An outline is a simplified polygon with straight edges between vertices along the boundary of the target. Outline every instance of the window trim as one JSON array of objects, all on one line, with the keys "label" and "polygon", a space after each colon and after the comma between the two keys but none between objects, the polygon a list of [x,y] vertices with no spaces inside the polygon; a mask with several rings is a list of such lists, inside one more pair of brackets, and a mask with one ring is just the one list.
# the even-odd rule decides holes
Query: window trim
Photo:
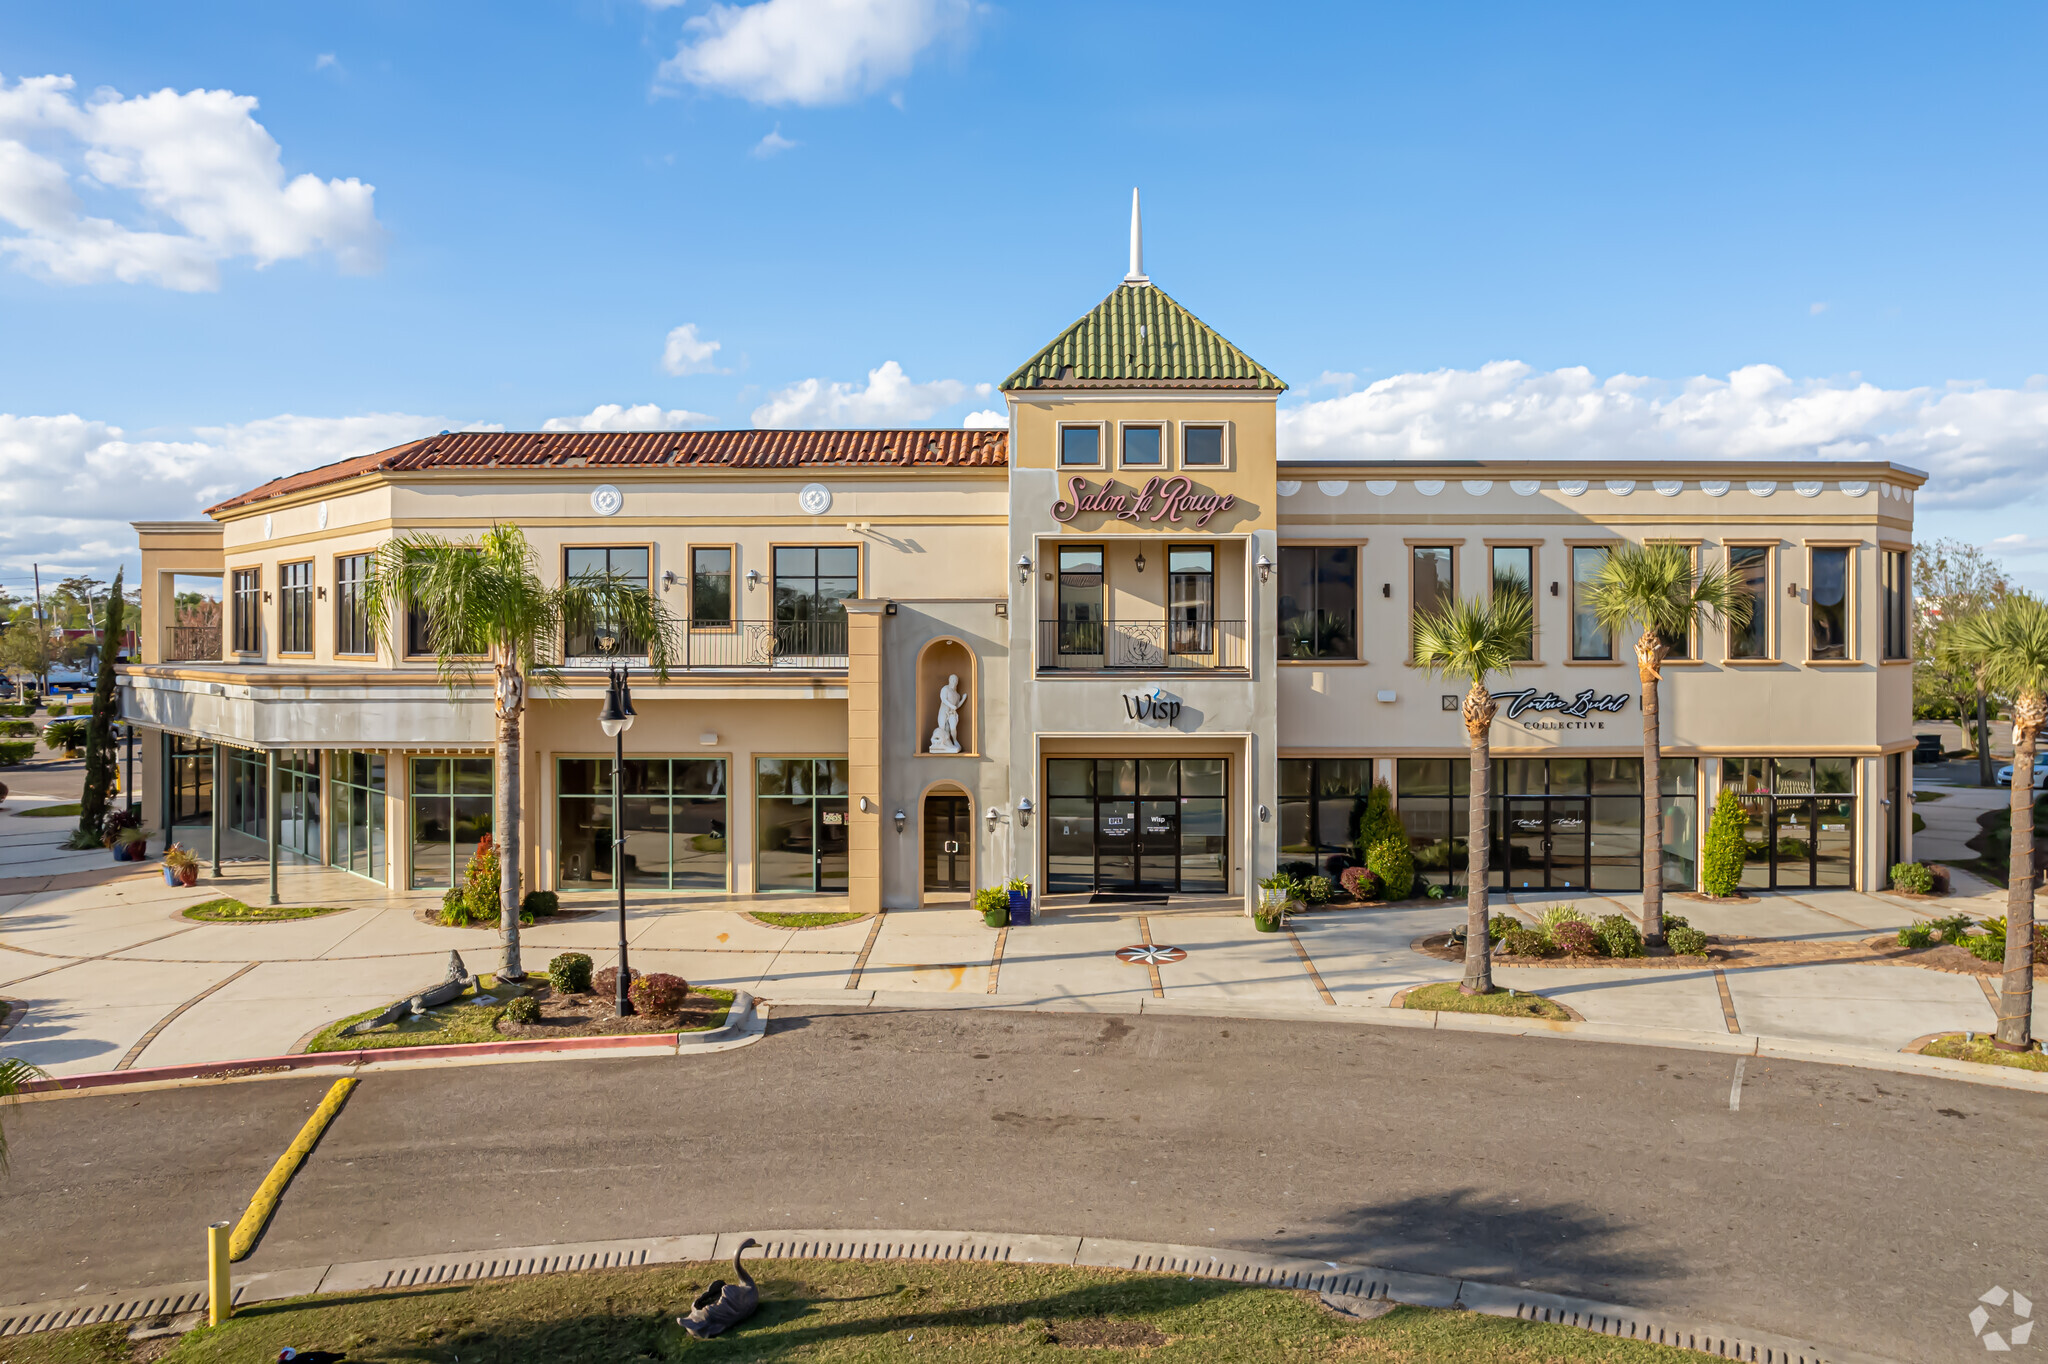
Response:
[{"label": "window trim", "polygon": [[[1118,471],[1128,470],[1163,476],[1173,471],[1177,465],[1172,421],[1164,418],[1131,418],[1118,420],[1114,423],[1116,436],[1115,467]],[[1127,431],[1143,428],[1157,429],[1160,434],[1160,461],[1152,464],[1128,462],[1125,457],[1125,442]]]},{"label": "window trim", "polygon": [[1541,568],[1543,542],[1517,538],[1513,539],[1484,539],[1481,543],[1485,550],[1489,603],[1492,599],[1493,567],[1493,551],[1497,548],[1527,549],[1530,553],[1530,580],[1532,604],[1531,658],[1516,661],[1518,667],[1542,666],[1541,644],[1543,638],[1541,601],[1543,594]]},{"label": "window trim", "polygon": [[[751,752],[747,799],[752,802],[749,808],[751,839],[749,874],[751,893],[766,897],[802,894],[822,896],[841,893],[815,888],[817,868],[815,849],[813,856],[813,889],[808,891],[788,890],[762,890],[760,884],[760,801],[765,800],[804,800],[812,806],[814,815],[817,801],[821,799],[844,801],[850,814],[857,810],[859,797],[852,792],[851,763],[850,754],[819,753],[814,751],[784,752]],[[796,759],[816,761],[845,761],[849,767],[849,790],[847,794],[819,796],[816,792],[807,797],[765,796],[761,795],[759,763],[764,760],[784,761]],[[851,895],[851,839],[849,831],[849,885],[846,894]],[[729,782],[732,768],[728,766]],[[814,824],[814,830],[823,826]]]},{"label": "window trim", "polygon": [[862,599],[866,596],[869,565],[865,542],[858,540],[807,540],[798,541],[771,541],[767,548],[769,571],[764,580],[769,590],[769,620],[774,620],[774,594],[777,583],[775,572],[775,555],[779,548],[850,548],[856,551],[859,566],[856,575],[857,592],[854,599]]},{"label": "window trim", "polygon": [[[316,558],[304,558],[278,562],[278,585],[276,592],[278,657],[313,658],[317,653],[318,614],[315,608],[317,581]],[[288,637],[285,621],[289,593],[304,592],[307,637],[304,649],[291,650],[283,647]],[[302,587],[289,585],[285,582],[286,570],[304,565],[307,570],[307,581]]]},{"label": "window trim", "polygon": [[[261,564],[229,569],[231,618],[229,622],[230,644],[229,652],[237,655],[262,657],[264,653],[263,620],[261,611],[263,571]],[[243,623],[246,619],[251,646],[242,648]],[[250,587],[245,595],[238,580],[246,574],[250,579]],[[243,612],[243,600],[246,594],[248,610]]]},{"label": "window trim", "polygon": [[[1190,475],[1232,472],[1235,467],[1234,423],[1228,420],[1197,419],[1177,422],[1180,429],[1177,441],[1179,455],[1178,470]],[[1186,431],[1196,429],[1215,429],[1221,432],[1221,462],[1214,464],[1188,464],[1186,457]]]},{"label": "window trim", "polygon": [[[1860,646],[1859,614],[1861,606],[1859,550],[1864,542],[1857,540],[1806,540],[1801,542],[1806,554],[1807,580],[1804,604],[1808,613],[1803,664],[1812,667],[1841,667],[1865,663]],[[1814,657],[1814,553],[1818,550],[1842,550],[1846,552],[1844,567],[1844,599],[1842,605],[1844,635],[1842,659],[1826,659]]]},{"label": "window trim", "polygon": [[1781,663],[1778,634],[1780,623],[1775,605],[1781,575],[1782,541],[1777,539],[1724,539],[1720,545],[1725,566],[1733,567],[1733,549],[1760,548],[1766,551],[1765,584],[1762,596],[1765,610],[1764,637],[1765,654],[1757,656],[1737,656],[1732,654],[1733,626],[1723,621],[1721,664],[1738,667],[1775,665]]},{"label": "window trim", "polygon": [[1060,540],[1052,542],[1052,588],[1050,608],[1054,627],[1054,657],[1102,657],[1101,652],[1091,653],[1063,648],[1066,622],[1062,598],[1064,571],[1060,557],[1064,552],[1093,550],[1097,553],[1100,567],[1095,575],[1101,580],[1098,586],[1100,617],[1095,623],[1106,634],[1109,623],[1108,611],[1110,599],[1108,561],[1109,541],[1088,539],[1071,542]]},{"label": "window trim", "polygon": [[[1366,596],[1364,579],[1365,549],[1369,541],[1366,537],[1339,538],[1290,539],[1281,541],[1275,546],[1278,551],[1293,549],[1347,548],[1354,549],[1354,596],[1352,629],[1354,653],[1348,657],[1306,658],[1275,658],[1280,667],[1326,668],[1333,666],[1361,666],[1370,662],[1364,655],[1362,621]],[[1276,599],[1275,608],[1276,632],[1279,618]],[[1277,561],[1274,568],[1277,575],[1279,568]]]},{"label": "window trim", "polygon": [[[1061,421],[1056,424],[1053,466],[1060,469],[1091,470],[1106,474],[1114,467],[1110,452],[1106,451],[1105,427],[1109,424],[1102,421],[1087,422],[1081,421]],[[1087,428],[1097,432],[1097,460],[1091,463],[1070,462],[1066,459],[1064,434],[1069,428],[1074,429]]]},{"label": "window trim", "polygon": [[1568,539],[1563,542],[1565,554],[1569,643],[1562,665],[1568,667],[1622,667],[1624,649],[1613,631],[1609,631],[1611,657],[1607,659],[1581,658],[1576,655],[1576,620],[1578,612],[1576,568],[1576,551],[1580,549],[1601,549],[1611,553],[1626,542],[1617,536],[1597,539]]},{"label": "window trim", "polygon": [[1411,537],[1403,540],[1406,608],[1404,617],[1405,665],[1418,667],[1414,647],[1414,639],[1417,608],[1414,577],[1415,565],[1414,550],[1418,548],[1447,548],[1450,552],[1452,601],[1458,600],[1462,579],[1461,567],[1462,551],[1465,541],[1464,537]]},{"label": "window trim", "polygon": [[379,656],[379,644],[369,618],[367,597],[360,599],[358,605],[363,617],[363,636],[368,642],[368,650],[343,650],[342,612],[344,608],[344,580],[342,576],[341,565],[344,560],[363,559],[365,575],[354,583],[359,592],[366,588],[369,581],[374,554],[367,549],[350,554],[337,554],[333,556],[334,590],[334,657],[339,658],[361,658],[375,661]]},{"label": "window trim", "polygon": [[[687,630],[696,633],[731,633],[739,629],[740,615],[738,596],[743,584],[738,543],[731,542],[707,543],[691,542],[684,547],[686,601],[685,624]],[[696,604],[695,599],[696,579],[695,556],[699,549],[706,550],[724,549],[729,553],[728,582],[728,618],[724,624],[699,624],[695,618]]]}]

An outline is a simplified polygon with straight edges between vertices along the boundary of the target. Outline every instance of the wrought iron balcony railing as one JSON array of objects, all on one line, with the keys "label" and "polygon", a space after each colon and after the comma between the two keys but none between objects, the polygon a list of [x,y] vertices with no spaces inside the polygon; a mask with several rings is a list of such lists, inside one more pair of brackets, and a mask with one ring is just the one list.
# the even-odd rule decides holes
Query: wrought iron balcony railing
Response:
[{"label": "wrought iron balcony railing", "polygon": [[1203,618],[1168,620],[1040,620],[1037,667],[1043,671],[1178,670],[1200,671],[1243,670],[1246,666],[1246,622]]},{"label": "wrought iron balcony railing", "polygon": [[[670,668],[680,670],[781,668],[843,671],[848,667],[846,622],[842,619],[818,621],[736,621],[728,623],[693,622],[680,633],[678,654],[670,660]],[[569,669],[605,667],[608,661],[587,639],[572,637],[567,643],[571,650],[560,665]],[[636,667],[647,666],[646,645],[629,641],[618,651],[621,659]]]},{"label": "wrought iron balcony railing", "polygon": [[162,632],[163,660],[167,662],[217,660],[221,658],[222,631],[218,624],[193,626],[165,626]]}]

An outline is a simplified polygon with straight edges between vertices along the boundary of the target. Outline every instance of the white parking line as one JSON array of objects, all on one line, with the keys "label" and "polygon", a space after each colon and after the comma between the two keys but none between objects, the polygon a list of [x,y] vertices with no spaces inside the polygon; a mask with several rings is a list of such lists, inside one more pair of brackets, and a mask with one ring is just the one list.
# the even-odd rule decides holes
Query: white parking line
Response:
[{"label": "white parking line", "polygon": [[1747,1057],[1738,1057],[1735,1064],[1729,1099],[1729,1108],[1731,1112],[1739,1112]]}]

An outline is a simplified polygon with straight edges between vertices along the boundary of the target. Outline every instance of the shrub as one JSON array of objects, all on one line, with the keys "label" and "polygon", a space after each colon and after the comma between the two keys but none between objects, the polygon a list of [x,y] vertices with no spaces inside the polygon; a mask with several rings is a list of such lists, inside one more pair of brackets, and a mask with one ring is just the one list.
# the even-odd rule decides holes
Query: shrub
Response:
[{"label": "shrub", "polygon": [[1665,913],[1660,916],[1667,935],[1674,928],[1691,928],[1689,917],[1677,914]]},{"label": "shrub", "polygon": [[1549,945],[1543,934],[1533,929],[1517,925],[1512,927],[1500,940],[1499,949],[1507,955],[1526,957],[1540,957],[1548,954]]},{"label": "shrub", "polygon": [[501,855],[491,835],[486,833],[482,837],[465,870],[464,887],[472,920],[486,923],[500,916]]},{"label": "shrub", "polygon": [[512,1022],[522,1024],[537,1024],[541,1018],[541,1012],[537,1002],[532,996],[522,995],[515,998],[506,1006],[503,1017]]},{"label": "shrub", "polygon": [[1738,893],[1747,852],[1744,834],[1746,818],[1742,804],[1733,787],[1724,787],[1714,807],[1705,838],[1701,866],[1701,883],[1704,894],[1715,897],[1731,896]]},{"label": "shrub", "polygon": [[1705,956],[1707,952],[1707,934],[1688,925],[1682,924],[1674,928],[1667,926],[1666,937],[1667,945],[1674,955],[1693,956]]},{"label": "shrub", "polygon": [[1595,929],[1607,956],[1615,958],[1632,958],[1646,955],[1642,936],[1636,924],[1624,915],[1615,914],[1601,917]]},{"label": "shrub", "polygon": [[592,990],[593,961],[589,955],[581,953],[561,953],[550,960],[547,972],[551,987],[559,993],[584,993]]},{"label": "shrub", "polygon": [[445,889],[442,902],[441,923],[451,926],[468,926],[473,920],[465,889],[459,886]]},{"label": "shrub", "polygon": [[87,725],[84,720],[64,720],[53,722],[45,726],[43,732],[43,741],[46,747],[52,751],[64,750],[69,751],[80,749],[85,745]]},{"label": "shrub", "polygon": [[[592,991],[602,998],[609,999],[616,999],[618,971],[616,967],[608,967],[596,973],[592,981]],[[638,979],[640,973],[632,971],[629,976],[628,988],[630,996],[631,982]]]},{"label": "shrub", "polygon": [[[553,891],[537,890],[526,893],[521,902],[522,921],[535,917],[553,915],[559,911],[559,896]],[[495,908],[495,888],[493,894]]]},{"label": "shrub", "polygon": [[1379,877],[1385,889],[1386,899],[1403,900],[1412,892],[1415,879],[1414,860],[1406,834],[1394,834],[1383,838],[1367,849],[1365,861],[1367,868]]},{"label": "shrub", "polygon": [[35,746],[34,740],[0,741],[0,767],[9,767],[21,765],[32,757]]},{"label": "shrub", "polygon": [[1279,864],[1276,870],[1276,875],[1298,884],[1317,874],[1315,863],[1297,860]]},{"label": "shrub", "polygon": [[1900,947],[1910,949],[1920,949],[1929,947],[1933,940],[1933,930],[1928,923],[1916,922],[1902,927],[1897,933],[1897,942]]},{"label": "shrub", "polygon": [[1369,851],[1373,845],[1388,837],[1399,836],[1406,840],[1407,832],[1394,807],[1391,789],[1385,781],[1375,781],[1368,793],[1356,827],[1354,844],[1362,852]]},{"label": "shrub", "polygon": [[1336,887],[1329,877],[1321,875],[1314,875],[1305,879],[1302,884],[1303,900],[1312,905],[1325,904],[1335,898]]},{"label": "shrub", "polygon": [[2003,938],[2007,936],[2007,920],[2005,916],[1986,918],[1978,921],[1978,926],[1986,933],[1994,937]]},{"label": "shrub", "polygon": [[139,806],[131,805],[116,809],[109,809],[102,822],[100,832],[102,843],[110,845],[119,840],[126,831],[139,829],[141,825],[141,812]]},{"label": "shrub", "polygon": [[1600,955],[1600,941],[1593,926],[1582,919],[1562,920],[1552,926],[1547,935],[1552,946],[1562,954],[1571,957],[1590,957]]},{"label": "shrub", "polygon": [[1494,914],[1488,918],[1488,934],[1492,941],[1498,942],[1512,931],[1523,926],[1519,921],[1510,915]]},{"label": "shrub", "polygon": [[1960,944],[1975,957],[1988,963],[1997,963],[2003,961],[2006,951],[2006,939],[2002,936],[1982,935],[1965,935]]},{"label": "shrub", "polygon": [[1345,893],[1355,900],[1383,900],[1387,898],[1387,882],[1380,880],[1380,874],[1369,867],[1346,867],[1342,876],[1337,879],[1343,883]]},{"label": "shrub", "polygon": [[629,986],[629,994],[634,1007],[646,1016],[671,1017],[681,1012],[690,991],[689,983],[682,978],[671,974],[658,972],[636,977]]},{"label": "shrub", "polygon": [[53,718],[69,714],[71,707],[65,704],[53,704],[46,706],[46,712],[48,716]]},{"label": "shrub", "polygon": [[34,707],[26,703],[7,703],[0,705],[0,716],[21,717],[33,715]]},{"label": "shrub", "polygon": [[1544,930],[1551,930],[1561,923],[1570,922],[1590,923],[1586,916],[1572,904],[1561,904],[1546,909],[1539,918],[1539,923]]},{"label": "shrub", "polygon": [[17,738],[33,738],[36,733],[36,726],[32,720],[11,719],[0,722],[0,735]]},{"label": "shrub", "polygon": [[1927,921],[1928,927],[1940,936],[1943,943],[1954,944],[1960,943],[1971,923],[1970,917],[1962,914],[1955,914]]}]

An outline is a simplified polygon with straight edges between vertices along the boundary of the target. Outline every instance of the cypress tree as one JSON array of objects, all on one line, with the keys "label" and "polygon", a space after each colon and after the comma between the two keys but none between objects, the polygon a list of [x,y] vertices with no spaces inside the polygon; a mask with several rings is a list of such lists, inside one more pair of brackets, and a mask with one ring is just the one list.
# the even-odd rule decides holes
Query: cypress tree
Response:
[{"label": "cypress tree", "polygon": [[81,796],[77,841],[92,840],[91,847],[100,837],[108,811],[116,773],[117,753],[113,732],[116,715],[115,659],[122,636],[124,608],[121,573],[117,571],[107,602],[92,711],[87,730],[84,784]]}]

